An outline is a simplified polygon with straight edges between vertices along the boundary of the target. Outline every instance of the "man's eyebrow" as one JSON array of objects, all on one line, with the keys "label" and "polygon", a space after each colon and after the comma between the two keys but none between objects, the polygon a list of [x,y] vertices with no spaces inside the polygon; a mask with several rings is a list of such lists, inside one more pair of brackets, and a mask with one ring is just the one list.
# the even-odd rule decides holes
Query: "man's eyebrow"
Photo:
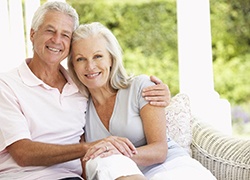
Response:
[{"label": "man's eyebrow", "polygon": [[[67,30],[63,30],[63,32],[71,35],[73,32],[74,31]],[[53,25],[49,24],[44,27],[49,28],[56,29]]]},{"label": "man's eyebrow", "polygon": [[52,28],[54,29],[56,28],[52,25],[49,24],[44,27],[48,28]]}]

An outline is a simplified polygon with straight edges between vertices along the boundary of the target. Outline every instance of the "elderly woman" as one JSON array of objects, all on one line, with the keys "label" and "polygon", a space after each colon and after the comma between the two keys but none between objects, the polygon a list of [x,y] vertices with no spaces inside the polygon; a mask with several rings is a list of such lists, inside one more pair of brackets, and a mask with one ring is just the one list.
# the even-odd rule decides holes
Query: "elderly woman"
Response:
[{"label": "elderly woman", "polygon": [[[150,105],[142,96],[142,89],[153,85],[148,76],[142,75],[134,77],[127,74],[122,64],[122,50],[117,40],[110,30],[99,23],[92,23],[90,24],[80,25],[73,35],[72,40],[72,47],[68,62],[69,70],[74,80],[80,89],[86,90],[90,94],[86,116],[85,137],[86,141],[90,142],[102,139],[111,136],[126,137],[136,147],[137,153],[130,157],[137,165],[143,173],[149,179],[169,179],[173,176],[175,180],[184,178],[186,179],[215,179],[213,175],[197,161],[193,159],[177,144],[171,139],[166,137],[166,121],[163,107],[158,107]],[[123,159],[119,160],[121,155],[116,155],[102,158],[91,156],[87,153],[84,160],[89,160],[86,165],[86,173],[99,174],[106,169],[115,174],[119,169],[128,169],[131,167],[125,163],[123,167]],[[112,173],[111,173],[106,177],[112,180]],[[107,149],[108,152],[112,152],[112,149]]]}]

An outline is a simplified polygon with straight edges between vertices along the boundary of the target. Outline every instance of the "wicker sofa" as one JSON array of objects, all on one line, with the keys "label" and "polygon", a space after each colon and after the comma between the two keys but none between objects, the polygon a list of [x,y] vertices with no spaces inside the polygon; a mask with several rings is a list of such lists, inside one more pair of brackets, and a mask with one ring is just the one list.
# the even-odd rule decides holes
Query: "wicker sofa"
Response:
[{"label": "wicker sofa", "polygon": [[210,126],[198,120],[194,120],[192,127],[192,141],[191,146],[192,154],[193,158],[194,158],[200,162],[215,175],[218,180],[250,180],[250,140],[246,140],[238,138],[225,135],[217,131]]},{"label": "wicker sofa", "polygon": [[178,143],[195,159],[199,161],[204,166],[211,171],[218,180],[250,180],[250,140],[245,140],[227,135],[215,130],[212,126],[202,121],[193,115],[192,112],[188,95],[180,93],[171,98],[170,104],[166,107],[165,111],[167,124],[167,135],[174,139]]}]

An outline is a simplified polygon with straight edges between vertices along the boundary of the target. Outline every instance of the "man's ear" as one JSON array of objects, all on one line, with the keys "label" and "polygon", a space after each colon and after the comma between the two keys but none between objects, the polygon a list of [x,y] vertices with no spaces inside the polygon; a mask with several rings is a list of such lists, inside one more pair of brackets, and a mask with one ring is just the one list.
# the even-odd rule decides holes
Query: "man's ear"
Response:
[{"label": "man's ear", "polygon": [[35,32],[33,28],[31,28],[30,31],[30,39],[33,44],[33,39]]}]

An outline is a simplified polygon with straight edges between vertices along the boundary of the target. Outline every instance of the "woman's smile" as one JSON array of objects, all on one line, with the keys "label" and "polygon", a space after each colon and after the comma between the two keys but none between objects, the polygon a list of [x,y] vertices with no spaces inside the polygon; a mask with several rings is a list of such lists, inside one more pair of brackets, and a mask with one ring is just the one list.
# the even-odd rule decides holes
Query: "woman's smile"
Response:
[{"label": "woman's smile", "polygon": [[101,73],[102,72],[98,72],[96,73],[92,73],[84,75],[88,78],[93,79],[100,75]]}]

